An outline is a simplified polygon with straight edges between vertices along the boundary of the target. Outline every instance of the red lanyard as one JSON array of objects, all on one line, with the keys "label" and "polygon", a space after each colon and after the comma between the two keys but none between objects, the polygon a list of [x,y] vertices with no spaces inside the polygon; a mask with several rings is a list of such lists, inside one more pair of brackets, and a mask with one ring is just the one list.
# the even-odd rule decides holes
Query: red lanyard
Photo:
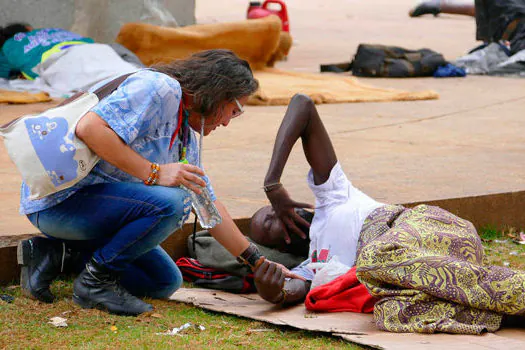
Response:
[{"label": "red lanyard", "polygon": [[176,138],[181,128],[183,119],[183,104],[182,95],[181,97],[181,101],[179,107],[178,116],[178,120],[177,127],[173,134],[172,135],[170,142],[169,148],[170,152],[172,148]]}]

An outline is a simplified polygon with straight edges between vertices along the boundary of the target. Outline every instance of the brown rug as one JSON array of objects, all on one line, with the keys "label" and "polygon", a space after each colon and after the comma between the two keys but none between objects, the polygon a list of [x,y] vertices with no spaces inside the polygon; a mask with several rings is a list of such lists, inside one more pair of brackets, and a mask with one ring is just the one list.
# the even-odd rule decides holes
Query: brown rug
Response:
[{"label": "brown rug", "polygon": [[19,104],[25,104],[43,102],[47,102],[52,100],[47,93],[43,92],[35,93],[23,92],[7,90],[0,89],[0,103]]},{"label": "brown rug", "polygon": [[260,83],[260,88],[250,99],[248,104],[255,105],[287,105],[292,96],[296,93],[303,93],[309,95],[317,104],[326,103],[371,102],[403,101],[426,100],[438,99],[439,95],[433,91],[426,91],[412,92],[393,89],[386,89],[363,85],[357,78],[349,76],[341,76],[330,74],[303,73],[279,70],[272,67],[253,72]]},{"label": "brown rug", "polygon": [[309,313],[303,305],[282,309],[268,303],[255,294],[244,295],[240,294],[234,294],[206,289],[192,289],[181,288],[170,299],[176,301],[194,305],[201,308],[248,318],[277,325],[283,325],[311,331],[325,332],[352,342],[368,346],[376,349],[397,350],[440,350],[444,349],[463,350],[512,350],[525,349],[525,330],[515,329],[508,329],[493,333],[488,333],[481,336],[438,334],[429,335],[419,334],[406,334],[382,332],[377,329],[370,314],[346,313]]},{"label": "brown rug", "polygon": [[127,23],[122,26],[117,37],[116,42],[126,47],[137,55],[144,64],[148,66],[157,63],[164,63],[180,58],[184,58],[196,52],[211,49],[228,49],[233,51],[240,57],[248,61],[254,70],[261,69],[273,63],[277,50],[284,50],[286,55],[291,45],[291,40],[283,40],[284,47],[279,48],[281,37],[281,22],[277,16],[270,16],[262,19],[246,20],[235,22],[194,25],[175,28],[158,26],[141,23]]}]

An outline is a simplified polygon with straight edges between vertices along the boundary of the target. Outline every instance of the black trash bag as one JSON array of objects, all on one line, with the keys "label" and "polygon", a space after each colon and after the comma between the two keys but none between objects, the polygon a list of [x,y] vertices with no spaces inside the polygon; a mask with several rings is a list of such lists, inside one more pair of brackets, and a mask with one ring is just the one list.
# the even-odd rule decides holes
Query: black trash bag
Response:
[{"label": "black trash bag", "polygon": [[356,54],[352,63],[352,72],[354,76],[371,77],[411,77],[432,76],[437,68],[448,63],[441,54],[428,49],[412,50],[408,50],[400,47],[368,44],[360,44]]}]

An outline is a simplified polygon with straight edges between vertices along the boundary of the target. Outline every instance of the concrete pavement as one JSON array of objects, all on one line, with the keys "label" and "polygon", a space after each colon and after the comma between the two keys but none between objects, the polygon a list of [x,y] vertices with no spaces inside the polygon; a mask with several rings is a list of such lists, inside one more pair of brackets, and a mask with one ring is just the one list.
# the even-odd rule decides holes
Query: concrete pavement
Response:
[{"label": "concrete pavement", "polygon": [[[361,189],[381,201],[395,203],[423,201],[525,190],[525,123],[522,116],[525,105],[525,79],[471,76],[466,78],[446,79],[423,78],[405,79],[362,79],[366,84],[409,90],[432,89],[440,93],[441,99],[432,101],[320,105],[319,110],[332,138],[339,159],[352,181]],[[288,6],[292,34],[296,42],[287,61],[278,64],[278,68],[316,72],[319,64],[350,60],[360,42],[399,45],[414,49],[427,47],[443,53],[448,60],[457,57],[476,45],[474,38],[475,24],[472,18],[456,16],[427,17],[411,20],[406,13],[414,1],[312,1],[288,0]],[[203,161],[218,196],[227,206],[234,217],[247,217],[266,202],[261,186],[269,161],[275,135],[286,107],[246,107],[245,115],[205,139]],[[17,215],[19,178],[0,145],[0,198],[0,236],[36,232],[26,219]],[[197,1],[197,18],[200,23],[243,19],[247,1],[228,0],[219,2]],[[312,197],[306,185],[305,178],[308,167],[298,145],[293,152],[282,180],[295,199],[311,201]],[[45,104],[26,106],[0,106],[0,123],[28,110],[44,110],[50,106]]]}]

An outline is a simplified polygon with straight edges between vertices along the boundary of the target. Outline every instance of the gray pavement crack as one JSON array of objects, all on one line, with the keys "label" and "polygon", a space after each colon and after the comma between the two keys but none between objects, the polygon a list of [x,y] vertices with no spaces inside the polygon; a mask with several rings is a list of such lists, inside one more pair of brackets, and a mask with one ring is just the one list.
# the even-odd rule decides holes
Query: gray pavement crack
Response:
[{"label": "gray pavement crack", "polygon": [[525,100],[525,96],[519,97],[494,103],[481,106],[452,112],[411,120],[381,125],[367,127],[356,129],[339,131],[330,133],[330,135],[339,135],[352,133],[370,130],[377,129],[399,126],[418,123],[432,120],[439,119],[451,116],[483,109],[492,107],[516,101]]}]

